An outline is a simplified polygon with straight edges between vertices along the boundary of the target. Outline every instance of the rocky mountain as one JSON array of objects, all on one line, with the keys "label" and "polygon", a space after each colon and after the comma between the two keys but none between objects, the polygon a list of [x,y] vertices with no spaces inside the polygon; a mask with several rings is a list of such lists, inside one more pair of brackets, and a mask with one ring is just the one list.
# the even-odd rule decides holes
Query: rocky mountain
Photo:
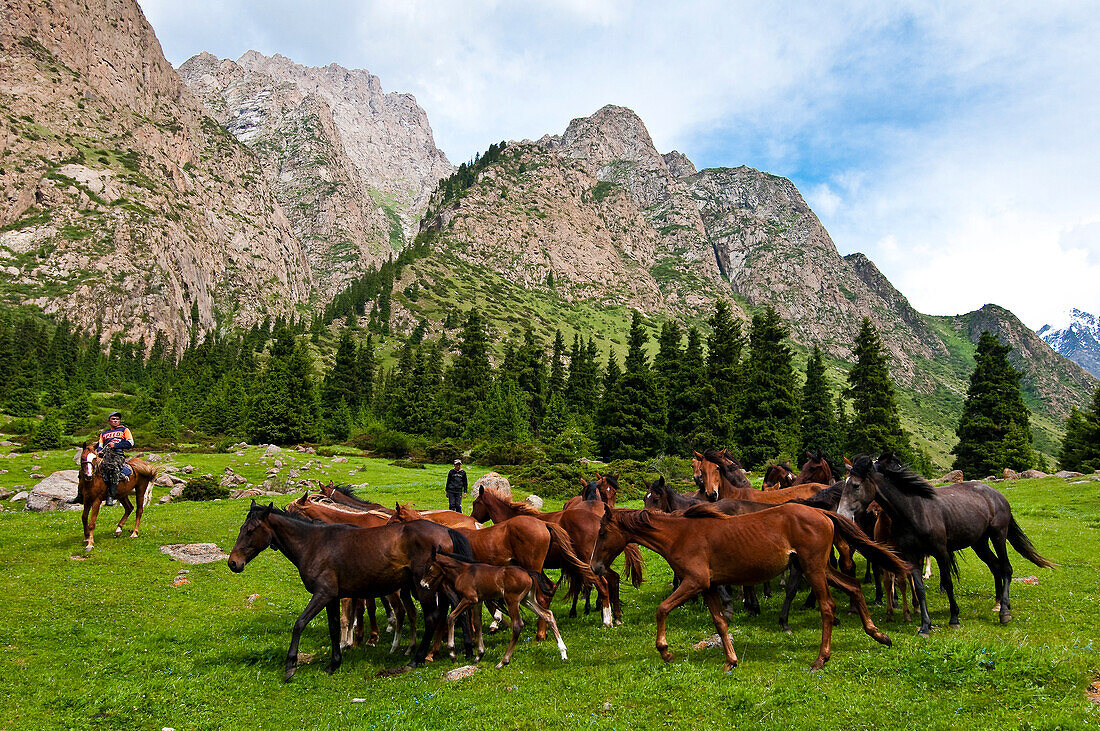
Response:
[{"label": "rocky mountain", "polygon": [[[419,220],[438,181],[454,172],[444,153],[436,147],[427,116],[411,94],[384,93],[379,78],[362,69],[348,70],[334,63],[322,68],[301,66],[278,54],[270,57],[250,50],[235,62],[202,53],[182,64],[179,70],[184,81],[199,95],[213,114],[233,135],[268,161],[268,167],[289,192],[295,188],[294,175],[305,175],[302,187],[309,191],[311,175],[343,188],[347,177],[354,176],[369,195],[359,199],[358,207],[382,210],[398,223],[405,240],[415,235]],[[340,202],[354,198],[363,191],[335,191]]]},{"label": "rocky mountain", "polygon": [[1037,335],[1054,350],[1069,359],[1079,364],[1094,376],[1100,378],[1100,317],[1074,308],[1068,314],[1068,322],[1065,326],[1057,328],[1051,325],[1045,325],[1037,331]]},{"label": "rocky mountain", "polygon": [[312,286],[306,255],[268,184],[257,158],[213,121],[164,57],[151,27],[134,0],[7,0],[0,25],[0,213],[0,294],[8,303],[31,303],[93,329],[100,322],[106,335],[123,330],[133,339],[166,330],[175,342],[186,340],[193,325],[205,330],[222,321],[246,326],[265,316],[292,315],[297,304],[309,300]]}]

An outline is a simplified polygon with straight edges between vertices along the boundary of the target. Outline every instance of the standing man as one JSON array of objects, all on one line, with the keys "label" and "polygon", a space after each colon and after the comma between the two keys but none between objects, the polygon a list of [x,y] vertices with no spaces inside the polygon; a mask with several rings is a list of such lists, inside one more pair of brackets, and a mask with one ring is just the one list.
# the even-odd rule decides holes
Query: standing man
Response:
[{"label": "standing man", "polygon": [[454,462],[454,467],[448,472],[446,484],[446,492],[449,502],[449,509],[458,512],[462,512],[462,497],[468,493],[467,476],[462,466],[461,460],[456,459]]}]

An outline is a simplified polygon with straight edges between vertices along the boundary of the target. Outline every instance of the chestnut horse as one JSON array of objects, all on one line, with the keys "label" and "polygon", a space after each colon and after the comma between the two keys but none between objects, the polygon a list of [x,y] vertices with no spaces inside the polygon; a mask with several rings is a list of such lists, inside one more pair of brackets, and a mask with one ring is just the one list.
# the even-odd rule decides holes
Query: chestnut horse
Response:
[{"label": "chestnut horse", "polygon": [[770,491],[760,491],[752,487],[739,463],[733,457],[709,449],[704,455],[694,451],[693,468],[696,481],[701,487],[697,496],[703,497],[711,501],[727,498],[756,501],[776,505],[796,499],[806,499],[823,490],[826,486],[814,483]]},{"label": "chestnut horse", "polygon": [[474,627],[478,648],[476,661],[481,661],[485,651],[482,635],[480,604],[487,600],[500,599],[504,601],[511,619],[512,637],[503,659],[495,666],[499,669],[509,664],[519,637],[522,621],[519,608],[521,604],[535,613],[540,623],[547,623],[552,629],[563,660],[567,660],[566,648],[552,612],[547,608],[555,587],[541,572],[530,572],[518,566],[499,566],[471,562],[450,554],[435,552],[433,561],[420,583],[426,588],[433,589],[442,584],[455,606],[447,618],[448,647],[450,656],[454,660],[454,625],[456,618],[468,609],[476,608],[474,615]]},{"label": "chestnut horse", "polygon": [[[595,504],[601,503],[614,508],[618,490],[618,475],[602,475],[597,472],[596,479],[592,481],[580,480],[582,488],[579,495],[568,500],[563,506],[562,510],[568,510],[577,507],[587,507],[602,515],[602,511]],[[593,504],[588,506],[582,504],[586,502]]]},{"label": "chestnut horse", "polygon": [[[508,501],[489,491],[482,491],[472,505],[471,516],[482,521],[491,520],[495,523],[505,522],[519,515],[528,515],[549,523],[560,525],[569,534],[574,548],[580,556],[590,556],[599,530],[600,516],[605,510],[602,501],[584,501],[574,509],[542,513],[526,503]],[[598,579],[595,584],[603,614],[603,626],[608,627],[623,623],[619,593],[620,575],[610,567],[610,560],[601,572],[597,572]],[[641,556],[636,545],[628,545],[624,551],[626,576],[636,588],[642,584],[642,565]],[[547,558],[546,568],[563,568],[562,558],[551,553]],[[570,596],[582,590],[582,585],[575,582],[570,587]]]},{"label": "chestnut horse", "polygon": [[865,535],[854,523],[836,514],[796,504],[784,504],[746,515],[729,517],[702,503],[674,516],[647,510],[612,510],[604,515],[592,562],[599,570],[605,557],[627,541],[635,541],[663,556],[682,583],[659,606],[656,613],[656,648],[665,662],[673,660],[664,631],[668,612],[702,593],[726,654],[725,670],[731,670],[737,663],[717,588],[719,584],[748,585],[760,583],[784,572],[794,555],[817,597],[822,619],[822,637],[819,653],[811,668],[820,669],[831,655],[831,636],[836,606],[827,589],[830,583],[852,596],[866,633],[878,642],[889,646],[890,638],[874,626],[858,583],[828,566],[828,553],[837,533],[894,570],[908,570],[909,565]]},{"label": "chestnut horse", "polygon": [[790,466],[789,462],[770,464],[763,477],[762,490],[767,491],[786,488],[792,486],[795,481],[795,476]]},{"label": "chestnut horse", "polygon": [[[423,588],[419,583],[431,561],[433,549],[441,549],[472,559],[469,543],[460,532],[426,521],[369,528],[313,523],[269,505],[265,507],[253,502],[228,559],[228,567],[235,573],[241,573],[248,562],[268,547],[283,554],[295,565],[306,589],[312,596],[293,626],[291,642],[285,664],[284,681],[290,681],[297,669],[298,646],[301,634],[310,621],[324,608],[327,612],[332,658],[324,672],[331,674],[341,665],[342,653],[339,632],[339,599],[347,597],[373,598],[407,590],[414,592],[420,601],[425,615],[425,635],[410,665],[414,667],[425,659],[432,634],[445,617],[446,601],[438,602],[436,594]],[[471,630],[465,636],[466,655],[472,657]]]},{"label": "chestnut horse", "polygon": [[362,510],[374,510],[388,514],[392,514],[392,509],[386,507],[378,503],[363,500],[353,495],[349,486],[340,485],[331,481],[326,485],[321,485],[320,490],[322,495],[338,503]]},{"label": "chestnut horse", "polygon": [[[78,480],[78,495],[83,505],[82,521],[84,533],[85,551],[91,551],[94,547],[94,533],[100,508],[107,496],[108,488],[101,473],[102,460],[96,452],[94,443],[86,442],[82,447]],[[135,522],[130,538],[137,537],[144,508],[150,503],[152,496],[152,483],[158,473],[157,467],[135,457],[126,461],[132,469],[132,475],[119,481],[116,494],[124,509],[124,513],[117,525],[114,535],[118,538],[122,533],[124,524],[134,508],[128,497],[133,493],[137,504]]]},{"label": "chestnut horse", "polygon": [[798,475],[794,477],[792,485],[799,485],[809,483],[817,483],[827,485],[832,485],[837,477],[827,459],[820,453],[806,452],[807,461],[803,465]]},{"label": "chestnut horse", "polygon": [[[470,543],[474,561],[495,565],[518,565],[531,572],[542,573],[552,549],[562,559],[564,571],[582,582],[599,582],[598,578],[587,563],[580,559],[575,552],[569,535],[562,526],[542,521],[530,516],[521,515],[511,519],[478,529],[457,528]],[[419,512],[399,503],[391,522],[407,523],[421,519]],[[535,639],[545,639],[546,623],[540,618]],[[554,591],[549,591],[549,600],[553,598]],[[491,491],[481,491],[483,496]]]}]

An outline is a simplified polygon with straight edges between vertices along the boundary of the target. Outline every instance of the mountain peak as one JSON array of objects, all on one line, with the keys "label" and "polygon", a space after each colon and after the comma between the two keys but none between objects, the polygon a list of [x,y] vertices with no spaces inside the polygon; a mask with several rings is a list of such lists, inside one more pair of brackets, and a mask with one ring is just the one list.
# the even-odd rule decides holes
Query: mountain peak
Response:
[{"label": "mountain peak", "polygon": [[1100,318],[1077,308],[1071,308],[1057,325],[1047,324],[1037,331],[1037,335],[1058,353],[1079,364],[1095,376],[1100,377]]},{"label": "mountain peak", "polygon": [[587,160],[597,168],[617,161],[631,162],[646,168],[669,171],[664,159],[657,151],[648,130],[638,115],[629,108],[610,104],[603,107],[590,116],[572,120],[561,139],[561,153],[573,158]]}]

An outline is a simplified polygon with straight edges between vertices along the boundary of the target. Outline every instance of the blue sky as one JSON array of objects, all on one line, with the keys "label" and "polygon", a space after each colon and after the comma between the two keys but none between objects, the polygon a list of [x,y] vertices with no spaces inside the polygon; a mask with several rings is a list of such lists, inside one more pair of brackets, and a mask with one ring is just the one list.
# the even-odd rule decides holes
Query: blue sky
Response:
[{"label": "blue sky", "polygon": [[437,143],[456,164],[501,139],[539,138],[608,103],[627,105],[641,116],[662,153],[677,148],[701,167],[745,165],[792,178],[826,226],[841,253],[865,252],[921,312],[954,315],[994,302],[1010,308],[1033,328],[1058,320],[1069,306],[1100,313],[1100,13],[1089,3],[751,2],[580,0],[510,2],[338,2],[141,0],[167,56],[176,65],[202,50],[233,59],[252,49],[312,65],[335,63],[376,73],[387,91],[412,92],[427,112]]}]

